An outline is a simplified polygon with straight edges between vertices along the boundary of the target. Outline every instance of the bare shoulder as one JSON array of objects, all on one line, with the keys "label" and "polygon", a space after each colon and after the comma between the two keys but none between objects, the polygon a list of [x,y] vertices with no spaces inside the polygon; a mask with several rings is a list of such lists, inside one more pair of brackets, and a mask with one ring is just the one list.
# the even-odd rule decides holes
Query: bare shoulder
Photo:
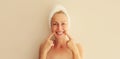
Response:
[{"label": "bare shoulder", "polygon": [[76,45],[78,49],[81,56],[82,58],[83,56],[83,48],[81,44],[80,43],[76,43]]}]

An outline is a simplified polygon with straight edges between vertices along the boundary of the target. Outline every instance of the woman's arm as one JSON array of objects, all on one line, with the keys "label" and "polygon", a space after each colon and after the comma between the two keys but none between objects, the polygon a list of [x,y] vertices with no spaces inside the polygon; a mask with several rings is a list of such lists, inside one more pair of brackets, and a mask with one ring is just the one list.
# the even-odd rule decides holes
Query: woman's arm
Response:
[{"label": "woman's arm", "polygon": [[80,44],[76,44],[77,47],[80,55],[82,59],[83,59],[83,48]]},{"label": "woman's arm", "polygon": [[39,51],[39,59],[46,59],[47,53],[43,52],[42,50],[42,46],[41,44]]},{"label": "woman's arm", "polygon": [[53,33],[49,35],[45,41],[45,42],[42,43],[44,44],[41,44],[39,52],[39,59],[46,59],[47,58],[47,54],[48,52],[54,44],[53,45],[53,41],[51,39],[54,34],[55,33]]},{"label": "woman's arm", "polygon": [[82,59],[82,50],[80,45],[78,44],[77,43],[74,47],[73,51],[72,49],[73,55],[73,59]]},{"label": "woman's arm", "polygon": [[73,39],[67,32],[66,34],[69,39],[67,43],[68,46],[71,50],[73,54],[73,59],[82,59],[82,46],[81,48],[80,44],[76,44],[73,40]]},{"label": "woman's arm", "polygon": [[76,59],[83,59],[83,51],[81,46],[79,45],[81,44],[76,44],[76,47],[73,51],[73,58]]}]

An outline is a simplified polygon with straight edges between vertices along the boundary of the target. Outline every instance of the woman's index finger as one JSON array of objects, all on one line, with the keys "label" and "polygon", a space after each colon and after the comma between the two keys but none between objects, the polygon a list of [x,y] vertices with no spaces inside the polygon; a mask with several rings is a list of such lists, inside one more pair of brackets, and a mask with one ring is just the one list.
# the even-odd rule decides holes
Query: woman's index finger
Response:
[{"label": "woman's index finger", "polygon": [[49,35],[48,40],[50,40],[54,34],[55,33],[53,33]]}]

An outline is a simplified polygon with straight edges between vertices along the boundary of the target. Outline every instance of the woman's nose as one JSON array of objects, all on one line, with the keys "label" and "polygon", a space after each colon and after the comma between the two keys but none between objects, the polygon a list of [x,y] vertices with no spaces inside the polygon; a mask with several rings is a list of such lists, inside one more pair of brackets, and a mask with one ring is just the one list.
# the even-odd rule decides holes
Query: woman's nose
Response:
[{"label": "woman's nose", "polygon": [[58,28],[59,31],[62,30],[62,27],[59,23]]}]

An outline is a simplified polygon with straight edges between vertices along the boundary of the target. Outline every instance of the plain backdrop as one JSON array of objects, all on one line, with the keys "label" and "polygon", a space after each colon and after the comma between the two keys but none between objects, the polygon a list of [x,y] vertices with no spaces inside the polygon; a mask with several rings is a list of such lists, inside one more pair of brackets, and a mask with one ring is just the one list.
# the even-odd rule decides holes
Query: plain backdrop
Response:
[{"label": "plain backdrop", "polygon": [[120,0],[0,0],[0,59],[38,59],[39,51],[39,46],[42,41],[49,35],[50,31],[50,29],[48,25],[48,16],[51,9],[55,4],[62,4],[67,10],[71,18],[71,27],[70,32],[75,41],[80,43],[82,45],[84,52],[83,54],[84,58],[85,59],[120,59]]}]

